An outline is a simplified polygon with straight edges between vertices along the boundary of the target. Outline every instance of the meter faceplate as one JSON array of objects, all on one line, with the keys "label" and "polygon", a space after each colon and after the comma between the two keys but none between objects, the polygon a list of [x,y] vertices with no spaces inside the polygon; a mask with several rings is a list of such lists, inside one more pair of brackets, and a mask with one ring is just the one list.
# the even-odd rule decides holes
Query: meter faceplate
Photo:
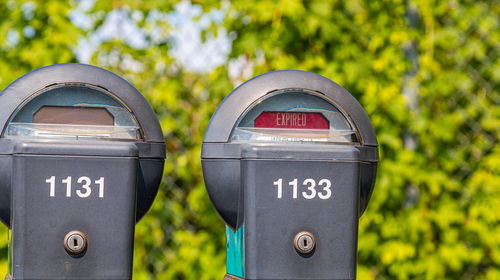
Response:
[{"label": "meter faceplate", "polygon": [[[353,279],[355,272],[357,229],[358,220],[357,213],[358,188],[347,187],[356,185],[359,171],[355,149],[352,149],[352,162],[337,162],[286,160],[242,160],[242,183],[245,187],[244,191],[245,219],[244,223],[245,235],[245,279]],[[292,244],[295,235],[302,231],[309,231],[317,237],[317,245],[313,253],[307,256],[297,253]],[[316,196],[307,188],[316,184]],[[294,184],[298,189],[294,194]],[[294,156],[293,152],[286,154]]]},{"label": "meter faceplate", "polygon": [[[12,232],[12,270],[15,279],[131,279],[135,217],[135,208],[138,159],[138,150],[132,143],[125,142],[120,144],[85,141],[87,142],[69,145],[62,143],[54,147],[53,143],[26,143],[16,146],[13,158],[13,181],[17,183],[12,192],[13,217],[11,226]],[[83,256],[71,256],[65,250],[63,244],[65,235],[72,230],[84,232],[88,237],[88,247]],[[66,154],[71,151],[73,157]]]}]

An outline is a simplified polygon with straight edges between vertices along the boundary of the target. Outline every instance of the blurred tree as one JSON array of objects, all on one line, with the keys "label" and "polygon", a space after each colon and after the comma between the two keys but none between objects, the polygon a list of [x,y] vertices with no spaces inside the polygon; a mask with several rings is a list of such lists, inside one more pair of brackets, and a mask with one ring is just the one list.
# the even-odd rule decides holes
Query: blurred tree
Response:
[{"label": "blurred tree", "polygon": [[497,1],[384,1],[289,0],[285,1],[232,1],[226,12],[226,28],[236,34],[232,51],[232,58],[240,58],[253,66],[255,75],[272,70],[292,68],[313,71],[330,78],[347,88],[364,105],[375,127],[381,148],[381,160],[376,187],[368,210],[361,219],[359,237],[359,279],[500,279],[500,215],[496,209],[500,203],[500,150],[498,138],[500,132],[499,57],[499,22],[500,6]]},{"label": "blurred tree", "polygon": [[[7,1],[0,4],[0,84],[4,87],[26,72],[48,64],[78,61],[75,53],[79,40],[90,40],[94,47],[88,62],[124,76],[144,94],[160,117],[167,143],[168,155],[162,187],[151,211],[136,227],[134,279],[221,279],[224,272],[225,251],[224,226],[211,207],[204,190],[200,162],[200,146],[208,120],[221,100],[239,83],[255,75],[273,70],[293,68],[317,72],[344,86],[363,104],[375,127],[381,148],[381,159],[376,187],[370,204],[360,223],[358,279],[500,279],[500,215],[496,208],[500,205],[500,109],[499,80],[500,4],[495,0],[481,2],[446,0],[422,1],[409,0],[373,1],[364,0],[196,1],[207,12],[217,9],[226,15],[222,24],[233,39],[232,51],[227,63],[206,73],[190,73],[170,52],[173,42],[172,27],[166,18],[179,1],[100,0],[85,12],[88,22],[80,25],[69,13],[80,3],[51,0],[38,1]],[[0,273],[5,273],[7,233],[3,226],[0,230]],[[112,13],[120,19],[114,23],[118,28],[101,37]],[[214,21],[204,34],[207,39],[220,31],[220,23]],[[131,23],[136,31],[127,34]]]}]

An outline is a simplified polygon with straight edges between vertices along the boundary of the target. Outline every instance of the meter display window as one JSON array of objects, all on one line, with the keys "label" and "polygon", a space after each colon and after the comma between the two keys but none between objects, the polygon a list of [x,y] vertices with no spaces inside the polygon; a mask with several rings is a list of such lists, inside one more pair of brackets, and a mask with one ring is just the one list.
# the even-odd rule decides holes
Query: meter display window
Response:
[{"label": "meter display window", "polygon": [[105,108],[80,107],[72,106],[42,106],[33,116],[33,123],[60,124],[69,124],[92,125],[105,125],[114,126],[114,116]]},{"label": "meter display window", "polygon": [[128,139],[133,140],[142,139],[138,123],[133,114],[120,102],[108,92],[103,89],[88,85],[78,84],[65,84],[50,87],[41,91],[19,107],[12,117],[2,137],[31,137],[89,139]]},{"label": "meter display window", "polygon": [[269,94],[249,108],[237,124],[232,133],[231,142],[301,142],[308,143],[312,142],[355,143],[359,141],[355,130],[345,115],[335,106],[317,93],[298,90],[285,90]]}]

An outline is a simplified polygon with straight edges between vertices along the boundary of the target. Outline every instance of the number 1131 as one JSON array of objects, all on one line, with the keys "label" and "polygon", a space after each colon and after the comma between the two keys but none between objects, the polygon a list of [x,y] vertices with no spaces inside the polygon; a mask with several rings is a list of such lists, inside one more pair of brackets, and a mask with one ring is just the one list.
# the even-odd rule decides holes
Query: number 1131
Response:
[{"label": "number 1131", "polygon": [[[82,198],[86,198],[90,196],[92,192],[91,183],[92,185],[92,180],[86,176],[81,176],[76,181],[78,189],[76,189],[76,195]],[[73,179],[71,175],[66,178],[61,180],[61,183],[66,186],[66,197],[72,197]],[[49,186],[49,197],[55,197],[56,187],[56,176],[52,176],[45,181]],[[99,179],[94,181],[94,184],[98,186],[98,191],[99,191],[98,195],[99,199],[104,197],[104,176]]]}]

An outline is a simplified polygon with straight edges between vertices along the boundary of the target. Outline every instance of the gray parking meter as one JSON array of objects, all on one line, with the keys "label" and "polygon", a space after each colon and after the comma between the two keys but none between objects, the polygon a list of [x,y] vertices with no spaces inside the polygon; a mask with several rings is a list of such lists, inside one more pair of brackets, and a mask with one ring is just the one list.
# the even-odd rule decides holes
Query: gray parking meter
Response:
[{"label": "gray parking meter", "polygon": [[222,103],[212,117],[206,131],[202,149],[202,168],[207,191],[211,200],[217,211],[228,226],[228,279],[355,279],[358,220],[365,209],[373,189],[378,159],[377,141],[368,117],[358,102],[341,86],[319,75],[303,71],[287,70],[267,73],[254,78],[235,89]]},{"label": "gray parking meter", "polygon": [[7,87],[0,95],[0,220],[11,229],[11,272],[13,279],[131,279],[135,223],[148,211],[156,195],[162,175],[165,155],[165,147],[161,129],[153,111],[142,95],[125,80],[110,72],[93,66],[78,64],[59,64],[38,69],[23,76]]}]

